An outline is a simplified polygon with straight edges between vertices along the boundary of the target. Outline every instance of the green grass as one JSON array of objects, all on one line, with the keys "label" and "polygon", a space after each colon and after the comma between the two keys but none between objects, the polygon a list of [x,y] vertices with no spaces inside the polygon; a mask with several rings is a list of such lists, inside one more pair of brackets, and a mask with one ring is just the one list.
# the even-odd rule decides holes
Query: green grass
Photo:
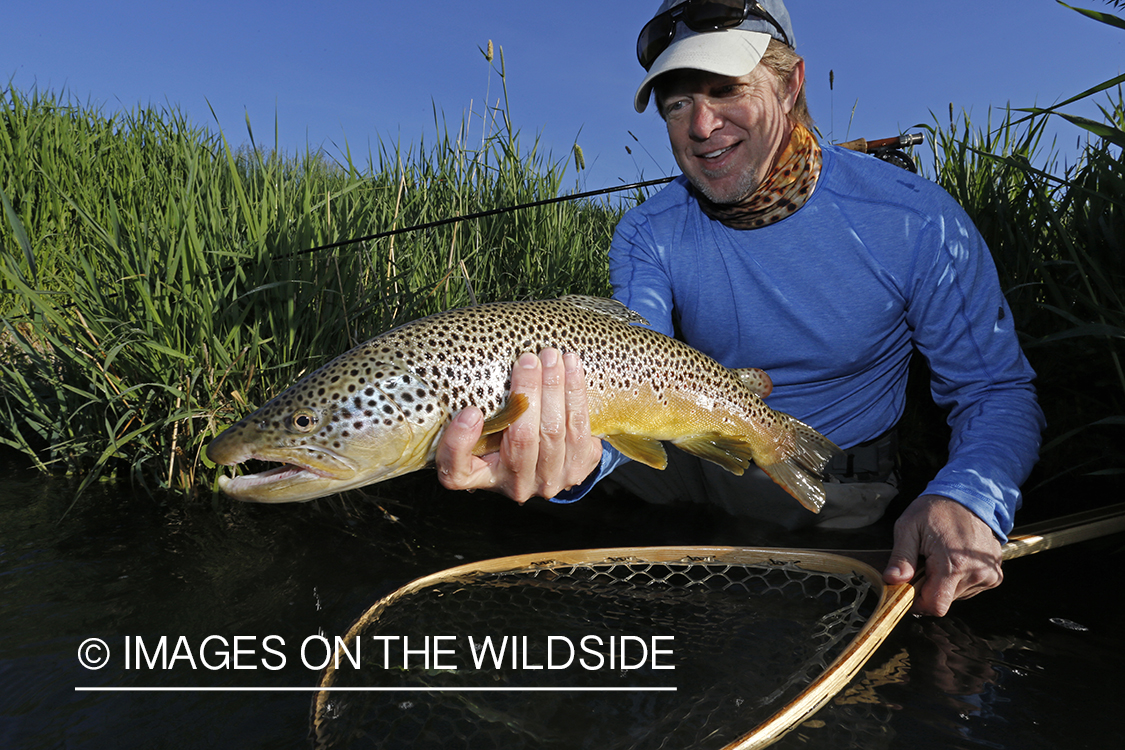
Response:
[{"label": "green grass", "polygon": [[383,144],[360,165],[349,154],[339,164],[315,153],[286,158],[253,143],[232,152],[223,136],[195,127],[175,111],[142,109],[115,116],[49,94],[0,92],[0,187],[4,208],[0,232],[0,421],[0,442],[25,453],[40,469],[80,474],[88,481],[104,475],[127,476],[148,489],[190,490],[214,484],[215,472],[202,464],[202,450],[216,431],[334,355],[396,324],[439,310],[479,301],[607,292],[606,252],[620,209],[607,203],[565,202],[313,253],[300,252],[324,244],[467,213],[554,197],[563,192],[566,164],[548,162],[515,131],[504,110],[460,123],[452,130],[435,115],[437,137],[403,149]]},{"label": "green grass", "polygon": [[[1125,174],[1119,144],[1091,132],[1077,164],[1061,168],[1053,146],[1042,144],[1046,113],[1023,119],[1010,110],[999,122],[975,127],[966,115],[946,129],[935,127],[931,132],[936,157],[931,176],[965,207],[990,246],[1026,353],[1038,375],[1036,385],[1049,423],[1037,481],[1056,481],[1080,473],[1117,473],[1125,471],[1125,369]],[[1119,91],[1101,107],[1105,124],[1119,133],[1125,129],[1125,101]]]},{"label": "green grass", "polygon": [[[622,209],[616,204],[574,200],[316,252],[303,250],[359,236],[564,194],[568,162],[551,163],[521,137],[504,108],[472,115],[452,128],[435,113],[435,134],[407,147],[381,144],[362,161],[307,153],[286,157],[254,141],[232,151],[223,136],[195,126],[175,111],[140,108],[114,117],[60,96],[8,89],[0,93],[0,440],[46,471],[70,472],[89,482],[101,476],[128,477],[147,489],[187,492],[213,488],[217,472],[202,462],[202,449],[217,431],[336,354],[396,324],[439,310],[483,301],[608,292],[606,253]],[[1103,97],[1101,121],[1071,117],[1063,109],[1012,111],[980,127],[966,116],[930,128],[935,163],[924,169],[968,210],[992,249],[1050,423],[1034,483],[1053,483],[1082,474],[1121,474],[1125,468],[1125,180],[1120,152],[1125,141],[1125,106],[1118,77],[1075,97]],[[940,417],[910,411],[904,421],[908,459],[919,467],[941,461]],[[1063,167],[1042,134],[1048,118],[1065,116],[1086,139],[1079,163]]]}]

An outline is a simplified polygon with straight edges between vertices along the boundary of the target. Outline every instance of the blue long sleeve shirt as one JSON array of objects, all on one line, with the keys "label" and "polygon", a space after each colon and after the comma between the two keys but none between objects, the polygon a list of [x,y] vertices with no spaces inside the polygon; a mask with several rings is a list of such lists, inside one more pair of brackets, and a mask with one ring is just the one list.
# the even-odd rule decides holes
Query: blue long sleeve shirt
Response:
[{"label": "blue long sleeve shirt", "polygon": [[[828,146],[814,194],[796,213],[771,226],[752,230],[734,230],[703,215],[683,176],[626,215],[617,227],[610,251],[610,277],[615,297],[665,334],[676,335],[728,367],[758,367],[767,371],[775,386],[766,403],[813,426],[845,449],[892,429],[903,413],[908,365],[913,347],[918,349],[930,365],[933,399],[947,410],[952,433],[948,462],[924,490],[963,503],[1005,539],[1021,501],[1020,488],[1037,458],[1043,419],[1032,384],[1034,374],[1022,353],[990,253],[965,211],[936,184],[871,157]],[[626,459],[607,445],[598,472],[574,494],[580,495]]]}]

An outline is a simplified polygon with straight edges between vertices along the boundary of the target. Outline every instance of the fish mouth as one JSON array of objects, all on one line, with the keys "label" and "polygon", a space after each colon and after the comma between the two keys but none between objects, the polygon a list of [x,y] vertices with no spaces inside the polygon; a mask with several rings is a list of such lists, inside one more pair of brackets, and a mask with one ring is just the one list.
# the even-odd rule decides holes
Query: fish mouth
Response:
[{"label": "fish mouth", "polygon": [[319,449],[306,455],[290,451],[266,451],[245,454],[222,461],[225,465],[237,466],[251,460],[255,460],[281,464],[260,472],[230,476],[221,475],[218,480],[220,490],[234,499],[266,503],[300,502],[336,493],[349,486],[357,473],[356,468],[342,456]]}]

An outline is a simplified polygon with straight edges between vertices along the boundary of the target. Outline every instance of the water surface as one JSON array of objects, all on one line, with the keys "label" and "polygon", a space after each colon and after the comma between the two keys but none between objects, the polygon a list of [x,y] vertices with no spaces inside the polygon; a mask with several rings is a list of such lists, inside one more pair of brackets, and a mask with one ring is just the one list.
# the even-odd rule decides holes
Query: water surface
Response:
[{"label": "water surface", "polygon": [[[379,495],[329,503],[275,506],[238,505],[225,499],[152,499],[121,484],[102,484],[73,505],[73,483],[11,472],[0,483],[0,747],[27,748],[307,748],[311,692],[76,692],[75,687],[315,687],[320,673],[301,664],[298,645],[311,636],[338,636],[377,599],[418,576],[470,561],[534,551],[641,544],[757,544],[782,541],[727,518],[693,510],[653,508],[625,498],[592,497],[574,507],[523,507],[483,494],[446,494],[426,474],[383,485]],[[949,617],[906,619],[838,700],[777,745],[789,748],[1116,748],[1125,746],[1119,706],[1119,676],[1125,667],[1120,641],[1121,537],[1049,552],[1008,564],[1002,588],[957,604]],[[80,666],[79,646],[89,638],[101,638],[109,650],[108,665],[94,671]],[[125,665],[126,638],[143,641],[150,663]],[[153,653],[162,635],[170,658],[181,639],[186,646],[169,665]],[[883,527],[857,541],[879,547],[888,532]],[[840,546],[838,540],[799,541],[806,546]],[[593,746],[615,746],[616,738],[591,738]],[[266,636],[286,661],[263,648]],[[233,669],[235,638],[243,651]],[[210,636],[210,652],[199,647]]]}]

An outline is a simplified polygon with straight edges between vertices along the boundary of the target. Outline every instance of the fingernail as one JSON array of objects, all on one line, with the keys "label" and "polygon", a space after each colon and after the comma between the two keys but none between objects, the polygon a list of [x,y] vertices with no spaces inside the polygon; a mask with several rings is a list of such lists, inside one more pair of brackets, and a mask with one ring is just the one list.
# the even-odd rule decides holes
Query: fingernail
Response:
[{"label": "fingernail", "polygon": [[578,370],[578,359],[576,355],[568,352],[563,357],[565,369],[567,373],[576,373]]},{"label": "fingernail", "polygon": [[542,352],[540,356],[545,368],[552,368],[556,366],[558,362],[558,351],[554,349],[547,349]]},{"label": "fingernail", "polygon": [[521,355],[518,361],[518,365],[522,368],[527,369],[535,369],[539,363],[539,358],[535,355],[530,353],[526,353]]}]

